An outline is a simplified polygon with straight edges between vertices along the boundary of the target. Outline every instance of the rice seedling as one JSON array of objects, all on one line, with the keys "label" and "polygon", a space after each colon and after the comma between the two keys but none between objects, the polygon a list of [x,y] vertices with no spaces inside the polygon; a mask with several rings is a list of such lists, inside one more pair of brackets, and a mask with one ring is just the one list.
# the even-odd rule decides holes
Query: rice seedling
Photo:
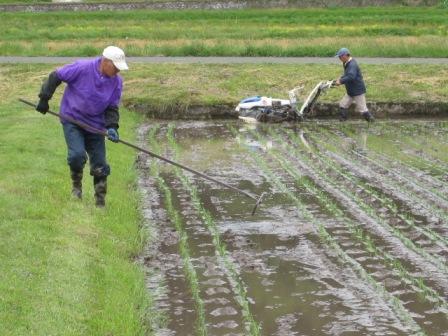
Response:
[{"label": "rice seedling", "polygon": [[[173,204],[171,190],[161,175],[160,175],[157,163],[153,160],[150,167],[150,173],[157,182],[159,188],[163,192],[167,213],[179,236],[179,250],[182,260],[185,274],[189,284],[191,293],[195,303],[197,311],[196,329],[199,335],[207,335],[207,331],[205,317],[204,303],[200,295],[200,292],[198,276],[191,260],[189,249],[188,236],[184,229],[180,214]],[[160,152],[160,148],[157,141],[154,136],[156,134],[150,134],[150,141],[151,147],[156,152]]]},{"label": "rice seedling", "polygon": [[[335,201],[331,198],[321,189],[306,177],[300,174],[297,168],[293,167],[288,160],[283,157],[284,153],[279,151],[274,148],[269,152],[289,175],[294,178],[297,183],[302,186],[312,195],[317,199],[319,203],[331,213],[334,217],[342,220],[347,226],[352,235],[365,246],[366,250],[370,253],[378,257],[381,262],[392,267],[394,271],[400,275],[402,281],[411,285],[416,290],[426,299],[430,302],[437,302],[438,306],[444,309],[448,309],[447,301],[438,293],[433,289],[427,286],[422,278],[416,278],[395,258],[391,254],[376,246],[369,234],[368,234],[350,219],[346,217],[344,211],[337,205]],[[251,133],[260,141],[266,141],[259,134],[254,131]]]},{"label": "rice seedling", "polygon": [[[209,211],[203,205],[199,197],[197,188],[191,181],[189,177],[182,172],[179,168],[175,168],[176,174],[181,181],[185,189],[189,191],[194,207],[199,214],[212,236],[215,249],[220,262],[224,268],[236,295],[236,299],[242,309],[243,317],[246,324],[246,329],[250,335],[260,335],[260,326],[255,320],[250,310],[249,303],[247,296],[246,288],[239,275],[239,272],[230,257],[226,249],[225,245],[222,241],[217,227]],[[173,131],[174,127],[171,123],[168,129],[167,135],[168,141],[176,156],[180,155],[180,149],[174,137]]]},{"label": "rice seedling", "polygon": [[[408,198],[410,203],[414,204],[418,204],[433,215],[433,216],[438,217],[443,226],[448,227],[448,216],[446,212],[438,206],[434,204],[430,198],[422,198],[417,195],[395,179],[383,174],[381,177],[388,186],[392,187],[397,190]],[[356,161],[351,158],[346,158],[348,157],[330,142],[339,140],[333,137],[331,139],[325,142],[311,135],[310,136],[315,142],[320,144],[322,148],[326,148],[329,150],[328,155],[333,157],[335,153],[340,153],[341,157],[340,158],[334,157],[335,161],[340,161],[342,158],[346,162],[350,162],[351,165],[359,166]],[[326,131],[323,131],[319,134],[323,135]],[[371,178],[370,176],[366,176],[367,180]]]},{"label": "rice seedling", "polygon": [[[418,246],[410,239],[403,234],[400,229],[390,225],[387,220],[378,215],[377,211],[373,208],[360,197],[346,189],[336,182],[330,180],[328,176],[317,167],[313,161],[309,159],[306,155],[302,155],[300,152],[293,149],[294,153],[302,158],[302,160],[312,167],[315,167],[315,171],[319,174],[320,177],[332,185],[334,185],[345,195],[351,199],[367,214],[385,229],[392,233],[408,248],[426,259],[445,272],[448,272],[448,268],[443,259],[438,256],[433,255],[427,252]],[[321,157],[326,160],[325,156]],[[329,162],[328,165],[333,164]]]},{"label": "rice seedling", "polygon": [[[407,212],[400,211],[393,199],[378,191],[367,183],[358,178],[354,177],[353,174],[346,170],[339,167],[339,165],[334,162],[329,163],[328,160],[324,159],[322,154],[317,150],[314,154],[326,168],[335,172],[340,176],[350,182],[359,189],[360,189],[370,197],[381,203],[381,205],[389,209],[393,214],[415,230],[421,233],[444,248],[448,248],[448,239],[429,228],[417,226],[412,215]],[[288,136],[292,139],[295,139],[295,143],[298,145],[299,141],[294,133],[287,131]],[[274,133],[273,136],[277,136]]]},{"label": "rice seedling", "polygon": [[[367,161],[376,167],[380,171],[384,171],[390,175],[394,176],[398,181],[404,180],[410,187],[416,190],[418,189],[423,190],[428,193],[431,198],[439,199],[443,201],[447,201],[448,200],[446,195],[438,190],[438,188],[428,185],[429,184],[424,185],[421,178],[419,179],[414,178],[414,176],[410,176],[403,170],[398,171],[390,166],[391,165],[386,166],[387,162],[381,152],[384,147],[380,141],[377,151],[378,160],[374,160],[371,155],[367,156],[367,155],[361,153],[357,150],[353,149],[349,151],[354,155],[357,156],[363,160]],[[370,141],[371,146],[372,141]]]},{"label": "rice seedling", "polygon": [[[348,264],[363,280],[368,282],[375,290],[391,307],[399,319],[409,327],[417,335],[423,335],[425,334],[418,324],[414,321],[410,314],[399,299],[387,291],[383,285],[379,283],[355,260],[351,257],[343,250],[332,236],[328,232],[323,224],[318,220],[314,216],[299,199],[272,171],[267,164],[264,158],[258,153],[248,150],[247,152],[254,161],[257,167],[262,169],[269,181],[290,198],[294,203],[300,216],[310,222],[324,242],[335,252],[343,264]],[[231,127],[230,131],[237,137],[237,131]]]}]

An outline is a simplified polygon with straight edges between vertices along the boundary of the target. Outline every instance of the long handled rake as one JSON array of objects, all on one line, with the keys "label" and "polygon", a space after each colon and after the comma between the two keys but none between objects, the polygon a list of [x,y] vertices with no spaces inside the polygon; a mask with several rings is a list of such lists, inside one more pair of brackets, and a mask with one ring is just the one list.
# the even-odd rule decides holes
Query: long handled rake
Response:
[{"label": "long handled rake", "polygon": [[[251,214],[254,215],[257,208],[261,202],[265,194],[264,191],[260,196],[252,194],[221,181],[206,175],[205,174],[183,165],[161,156],[150,151],[135,145],[124,140],[119,139],[118,142],[123,144],[136,150],[144,153],[163,161],[187,171],[202,178],[216,183],[220,185],[238,192],[252,199],[256,202],[253,209]],[[106,131],[95,128],[88,125],[82,122],[76,120],[68,116],[63,116],[57,113],[51,111],[47,111],[48,114],[52,115],[70,122],[90,132],[103,135],[107,137]],[[19,101],[32,107],[36,108],[35,104],[26,100],[19,98]]]}]

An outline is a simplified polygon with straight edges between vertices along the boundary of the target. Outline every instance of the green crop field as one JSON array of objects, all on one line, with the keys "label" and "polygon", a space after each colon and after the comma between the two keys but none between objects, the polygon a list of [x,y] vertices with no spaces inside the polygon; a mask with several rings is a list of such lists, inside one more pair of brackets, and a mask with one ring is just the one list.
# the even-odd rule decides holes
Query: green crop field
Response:
[{"label": "green crop field", "polygon": [[279,9],[257,10],[195,11],[166,11],[80,12],[19,13],[0,13],[0,27],[3,33],[0,38],[0,55],[16,55],[41,56],[45,55],[72,56],[89,56],[98,54],[106,44],[116,44],[126,49],[128,55],[134,56],[149,55],[182,56],[332,56],[340,46],[348,46],[356,56],[419,57],[448,57],[448,30],[447,9],[426,7],[389,7],[385,8]]}]

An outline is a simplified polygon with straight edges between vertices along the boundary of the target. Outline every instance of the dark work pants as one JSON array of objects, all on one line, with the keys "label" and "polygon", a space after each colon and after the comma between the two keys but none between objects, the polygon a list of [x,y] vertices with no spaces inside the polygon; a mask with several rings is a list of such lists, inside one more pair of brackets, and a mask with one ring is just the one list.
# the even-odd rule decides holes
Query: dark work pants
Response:
[{"label": "dark work pants", "polygon": [[83,169],[87,160],[87,154],[90,162],[90,175],[97,177],[107,177],[110,173],[110,168],[106,160],[105,139],[103,135],[88,132],[76,125],[69,122],[63,122],[63,129],[68,151],[67,162],[72,172],[81,172]]}]

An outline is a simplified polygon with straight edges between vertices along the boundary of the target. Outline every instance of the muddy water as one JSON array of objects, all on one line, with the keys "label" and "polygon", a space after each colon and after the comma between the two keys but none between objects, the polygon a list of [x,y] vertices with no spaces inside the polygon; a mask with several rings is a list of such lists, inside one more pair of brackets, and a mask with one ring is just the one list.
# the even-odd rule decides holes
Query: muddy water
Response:
[{"label": "muddy water", "polygon": [[[140,178],[139,185],[144,195],[143,208],[147,226],[152,234],[142,258],[147,275],[148,288],[153,296],[157,310],[154,319],[155,335],[406,335],[414,334],[448,335],[448,150],[448,122],[443,120],[401,120],[378,122],[370,126],[358,121],[340,124],[329,121],[304,123],[299,125],[249,125],[236,122],[192,122],[146,125],[141,128],[140,143],[155,151],[231,185],[257,195],[266,191],[267,195],[254,217],[250,215],[254,201],[241,194],[158,162],[156,171],[150,168],[155,161],[144,156],[139,156]],[[170,191],[170,195],[160,186],[161,179]],[[188,247],[188,251],[181,247],[180,238]],[[194,269],[187,268],[187,259]]]}]

